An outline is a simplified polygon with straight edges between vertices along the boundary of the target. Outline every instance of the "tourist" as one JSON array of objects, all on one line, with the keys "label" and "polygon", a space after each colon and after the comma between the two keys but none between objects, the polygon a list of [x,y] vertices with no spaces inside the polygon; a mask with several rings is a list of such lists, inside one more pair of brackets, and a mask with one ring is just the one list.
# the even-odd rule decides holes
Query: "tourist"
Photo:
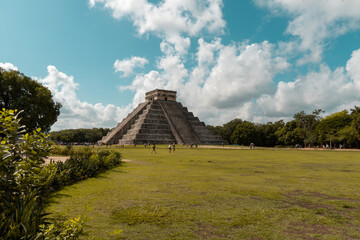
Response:
[{"label": "tourist", "polygon": [[[173,143],[173,152],[175,152],[175,143]],[[170,150],[171,152],[171,149]]]},{"label": "tourist", "polygon": [[153,151],[156,155],[156,148],[155,143],[153,143],[152,152],[150,153],[153,153]]},{"label": "tourist", "polygon": [[168,146],[169,152],[170,154],[171,152],[171,144],[170,142]]}]

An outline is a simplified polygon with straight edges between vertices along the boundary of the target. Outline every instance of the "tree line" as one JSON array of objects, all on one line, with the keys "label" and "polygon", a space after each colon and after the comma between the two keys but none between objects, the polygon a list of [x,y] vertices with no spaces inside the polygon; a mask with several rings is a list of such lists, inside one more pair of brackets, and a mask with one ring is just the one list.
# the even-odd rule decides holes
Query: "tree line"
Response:
[{"label": "tree line", "polygon": [[102,139],[102,137],[106,135],[110,130],[109,128],[95,128],[91,129],[71,129],[56,131],[51,132],[50,135],[50,139],[60,142],[65,143],[71,143],[75,142],[80,143],[95,143],[100,140]]},{"label": "tree line", "polygon": [[360,107],[355,106],[350,112],[346,110],[334,113],[325,117],[321,117],[322,109],[314,110],[311,114],[307,114],[303,111],[299,112],[294,115],[292,120],[286,123],[282,120],[275,122],[269,122],[265,124],[253,123],[248,121],[244,121],[240,119],[235,119],[221,126],[208,126],[215,132],[227,140],[230,144],[249,145],[253,143],[258,146],[270,147],[279,146],[302,146],[307,147],[322,146],[337,147],[341,146],[349,148],[359,148],[360,138]]}]

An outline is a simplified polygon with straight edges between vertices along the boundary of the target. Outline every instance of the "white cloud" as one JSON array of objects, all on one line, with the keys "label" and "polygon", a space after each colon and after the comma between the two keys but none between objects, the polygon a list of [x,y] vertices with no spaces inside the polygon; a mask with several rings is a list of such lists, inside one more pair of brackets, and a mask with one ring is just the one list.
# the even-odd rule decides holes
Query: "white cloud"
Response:
[{"label": "white cloud", "polygon": [[220,38],[209,43],[199,38],[196,55],[197,65],[190,71],[186,70],[183,59],[176,55],[166,55],[159,59],[156,71],[151,71],[146,74],[138,74],[131,85],[121,88],[135,90],[135,97],[133,103],[134,107],[139,103],[144,101],[145,92],[157,88],[176,90],[180,101],[204,121],[209,124],[220,124],[236,118],[240,118],[252,121],[276,121],[282,118],[287,120],[295,113],[301,111],[311,112],[315,109],[321,108],[328,113],[350,108],[360,104],[360,72],[358,67],[360,63],[360,49],[353,52],[345,67],[339,67],[333,71],[325,64],[320,65],[319,70],[310,72],[304,76],[299,76],[296,80],[287,82],[279,82],[276,86],[273,80],[277,74],[288,69],[290,65],[285,59],[278,56],[280,49],[276,49],[274,45],[267,42],[252,44],[237,44],[223,45]]},{"label": "white cloud", "polygon": [[73,77],[61,72],[57,70],[55,66],[47,66],[48,74],[45,78],[37,80],[47,86],[52,93],[55,101],[59,102],[64,106],[61,108],[61,112],[57,122],[53,125],[52,130],[56,130],[72,128],[82,128],[105,127],[113,127],[125,117],[131,109],[130,105],[124,108],[117,107],[111,104],[105,106],[100,103],[93,105],[79,100],[76,93],[78,86]]},{"label": "white cloud", "polygon": [[158,88],[177,90],[179,100],[186,106],[197,113],[200,119],[204,119],[209,123],[215,123],[216,121],[229,120],[236,117],[251,118],[250,112],[253,107],[252,100],[261,96],[262,94],[271,92],[273,81],[273,77],[278,73],[287,69],[289,66],[285,59],[274,55],[274,46],[266,42],[255,44],[237,44],[225,45],[221,44],[221,39],[217,39],[211,42],[207,42],[202,39],[198,39],[199,46],[196,54],[197,66],[190,71],[187,70],[184,64],[184,60],[178,55],[169,54],[159,58],[156,71],[151,71],[146,74],[138,74],[130,86],[120,86],[121,90],[129,89],[135,91],[135,96],[133,102],[134,107],[139,103],[144,101],[145,92]]},{"label": "white cloud", "polygon": [[159,58],[157,65],[158,71],[151,71],[146,74],[138,74],[135,78],[130,86],[120,86],[119,89],[122,90],[131,90],[136,92],[133,101],[133,107],[136,107],[139,103],[144,101],[146,92],[152,90],[156,88],[171,89],[178,89],[182,87],[184,79],[188,76],[188,73],[179,55],[169,55]]},{"label": "white cloud", "polygon": [[18,71],[18,68],[11,63],[1,63],[0,61],[0,67],[7,71],[9,70],[13,70]]},{"label": "white cloud", "polygon": [[309,112],[319,108],[325,110],[329,113],[346,109],[360,104],[360,72],[358,68],[360,61],[360,49],[353,52],[352,57],[347,61],[346,70],[341,66],[333,71],[326,65],[321,65],[318,72],[313,71],[302,77],[292,82],[279,82],[275,95],[262,95],[257,101],[257,105],[262,111],[262,115],[270,117],[291,116],[295,113],[302,110]]},{"label": "white cloud", "polygon": [[123,77],[126,77],[133,74],[133,69],[137,67],[141,68],[145,67],[143,66],[148,63],[148,60],[145,58],[134,56],[128,59],[122,60],[121,61],[117,59],[114,64],[114,68],[116,72],[123,72]]},{"label": "white cloud", "polygon": [[112,16],[116,19],[129,18],[137,28],[137,32],[141,35],[148,33],[154,33],[163,38],[165,42],[174,45],[177,52],[184,55],[190,44],[190,39],[182,35],[196,36],[202,31],[206,30],[210,33],[221,32],[225,26],[225,22],[222,17],[222,0],[165,0],[161,1],[157,4],[144,0],[89,0],[90,7],[94,7],[97,3],[101,3],[104,7],[112,12]]},{"label": "white cloud", "polygon": [[289,65],[283,58],[273,58],[272,52],[273,46],[267,42],[259,44],[252,44],[238,47],[234,45],[224,46],[219,51],[215,66],[211,70],[211,72],[205,82],[203,88],[204,93],[209,104],[222,108],[237,106],[259,96],[264,93],[268,92],[271,86],[274,75],[280,71],[286,69]]},{"label": "white cloud", "polygon": [[346,69],[349,75],[354,82],[358,90],[359,88],[360,90],[360,53],[360,49],[353,51],[351,59],[347,62]]},{"label": "white cloud", "polygon": [[288,23],[287,32],[295,36],[299,37],[300,41],[299,50],[304,52],[307,54],[297,63],[301,64],[309,62],[320,62],[322,59],[322,54],[324,47],[327,43],[327,40],[334,38],[356,29],[360,29],[360,1],[354,0],[332,0],[322,1],[300,0],[255,0],[258,5],[270,8],[276,15],[288,15],[293,19]]}]

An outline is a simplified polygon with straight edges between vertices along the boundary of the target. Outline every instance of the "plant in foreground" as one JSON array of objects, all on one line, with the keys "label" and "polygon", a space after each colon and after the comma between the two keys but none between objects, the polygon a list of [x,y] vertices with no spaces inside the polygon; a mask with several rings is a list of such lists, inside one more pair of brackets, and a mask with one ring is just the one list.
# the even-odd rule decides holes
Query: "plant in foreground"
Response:
[{"label": "plant in foreground", "polygon": [[45,211],[46,201],[51,189],[57,170],[55,165],[44,166],[44,158],[48,156],[53,143],[48,140],[48,136],[41,132],[41,129],[37,129],[30,134],[25,133],[24,126],[20,125],[19,112],[12,110],[1,109],[0,114],[0,203],[0,231],[2,239],[54,239],[48,237],[52,233],[57,232],[59,237],[55,239],[77,239],[82,232],[84,219],[80,217],[66,221],[62,224],[50,224],[46,216],[48,215]]}]

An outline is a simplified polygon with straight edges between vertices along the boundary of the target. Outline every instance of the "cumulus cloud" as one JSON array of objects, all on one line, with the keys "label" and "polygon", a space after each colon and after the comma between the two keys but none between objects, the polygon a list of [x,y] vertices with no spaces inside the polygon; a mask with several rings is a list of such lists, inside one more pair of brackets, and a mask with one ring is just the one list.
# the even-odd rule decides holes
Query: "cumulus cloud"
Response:
[{"label": "cumulus cloud", "polygon": [[140,35],[148,33],[154,33],[163,38],[165,43],[169,43],[175,46],[177,52],[182,54],[186,52],[190,44],[190,39],[183,35],[194,36],[205,30],[211,33],[221,32],[225,26],[225,22],[222,17],[222,0],[165,0],[161,1],[157,4],[144,0],[89,0],[90,7],[94,7],[97,3],[102,4],[105,8],[110,10],[114,19],[130,18]]},{"label": "cumulus cloud", "polygon": [[184,79],[187,77],[188,73],[179,55],[168,55],[160,58],[157,64],[157,71],[153,70],[148,73],[144,74],[137,74],[131,85],[127,86],[120,86],[119,89],[122,90],[130,90],[135,91],[135,95],[133,101],[133,107],[136,107],[139,103],[144,101],[146,92],[157,88],[174,89],[178,89],[182,87]]},{"label": "cumulus cloud", "polygon": [[115,73],[116,72],[121,72],[124,74],[121,76],[126,77],[133,74],[134,73],[133,69],[137,67],[139,68],[143,68],[145,64],[149,63],[147,62],[149,61],[145,58],[135,56],[131,57],[132,58],[121,60],[121,61],[117,59],[114,64]]},{"label": "cumulus cloud", "polygon": [[279,57],[273,59],[272,52],[273,46],[267,42],[259,44],[252,44],[244,46],[235,46],[237,45],[223,46],[219,51],[217,61],[211,72],[205,82],[203,88],[204,95],[207,96],[208,103],[219,108],[224,108],[238,106],[250,99],[255,98],[268,91],[272,83],[274,75],[280,71],[285,70],[289,65],[285,60]]},{"label": "cumulus cloud", "polygon": [[360,61],[360,49],[353,52],[352,57],[347,61],[346,68],[340,67],[333,71],[326,65],[321,65],[319,71],[312,71],[294,81],[288,82],[279,82],[275,94],[271,95],[264,94],[257,100],[257,104],[262,111],[262,116],[277,117],[290,116],[295,113],[302,110],[310,112],[318,108],[331,112],[347,109],[355,105],[359,105],[360,99],[360,72],[358,68]]},{"label": "cumulus cloud", "polygon": [[9,70],[13,70],[18,71],[18,68],[14,65],[11,63],[6,62],[8,63],[1,63],[0,61],[0,67],[7,71]]},{"label": "cumulus cloud", "polygon": [[44,79],[39,79],[37,80],[45,85],[52,93],[55,101],[59,102],[64,106],[61,108],[61,112],[57,122],[53,125],[52,130],[66,129],[71,128],[82,128],[105,127],[113,127],[124,118],[131,109],[131,106],[123,108],[117,107],[111,104],[105,105],[98,103],[94,105],[79,100],[76,93],[78,86],[73,77],[61,72],[54,66],[47,66],[48,74]]},{"label": "cumulus cloud", "polygon": [[277,73],[287,70],[290,65],[285,59],[280,57],[275,54],[274,45],[267,42],[252,44],[237,44],[223,45],[220,38],[208,42],[203,39],[199,39],[198,44],[198,50],[196,54],[197,65],[190,71],[186,69],[183,59],[178,55],[174,55],[171,53],[160,58],[157,64],[157,69],[145,74],[138,74],[130,86],[120,86],[121,91],[126,89],[135,91],[135,96],[133,102],[134,107],[140,102],[144,101],[145,92],[158,88],[170,89],[177,90],[179,100],[195,112],[200,118],[205,119],[210,123],[213,123],[224,120],[230,120],[236,117],[241,117],[249,119],[251,116],[250,111],[253,107],[252,103],[252,99],[256,99],[263,94],[271,92],[274,77]]},{"label": "cumulus cloud", "polygon": [[138,74],[130,86],[123,86],[119,88],[132,90],[136,93],[133,102],[133,107],[144,100],[145,92],[157,88],[171,89],[178,91],[178,99],[198,116],[209,124],[217,124],[224,123],[235,118],[241,118],[246,120],[262,122],[283,119],[288,120],[295,113],[303,110],[309,112],[319,108],[323,109],[328,113],[350,108],[360,103],[360,72],[358,67],[360,63],[360,49],[353,52],[345,67],[340,67],[334,70],[330,69],[326,64],[321,64],[318,71],[311,71],[303,76],[299,76],[293,81],[274,83],[276,75],[290,68],[290,64],[283,58],[279,56],[280,48],[267,42],[248,44],[233,43],[229,45],[223,45],[220,38],[209,42],[199,38],[198,49],[195,55],[197,62],[196,66],[190,70],[187,70],[181,57],[171,54],[161,57],[157,65],[157,69],[144,74]]},{"label": "cumulus cloud", "polygon": [[356,87],[359,89],[360,89],[360,53],[360,49],[353,51],[351,59],[347,62],[346,69],[350,77],[354,82]]},{"label": "cumulus cloud", "polygon": [[300,59],[298,63],[301,64],[309,62],[321,62],[323,50],[328,40],[339,36],[356,29],[360,29],[360,1],[350,0],[338,0],[316,1],[305,0],[301,1],[297,0],[255,0],[259,6],[270,8],[276,15],[289,15],[292,19],[289,23],[286,31],[290,34],[298,37],[300,41],[299,50],[306,53],[304,57]]}]

